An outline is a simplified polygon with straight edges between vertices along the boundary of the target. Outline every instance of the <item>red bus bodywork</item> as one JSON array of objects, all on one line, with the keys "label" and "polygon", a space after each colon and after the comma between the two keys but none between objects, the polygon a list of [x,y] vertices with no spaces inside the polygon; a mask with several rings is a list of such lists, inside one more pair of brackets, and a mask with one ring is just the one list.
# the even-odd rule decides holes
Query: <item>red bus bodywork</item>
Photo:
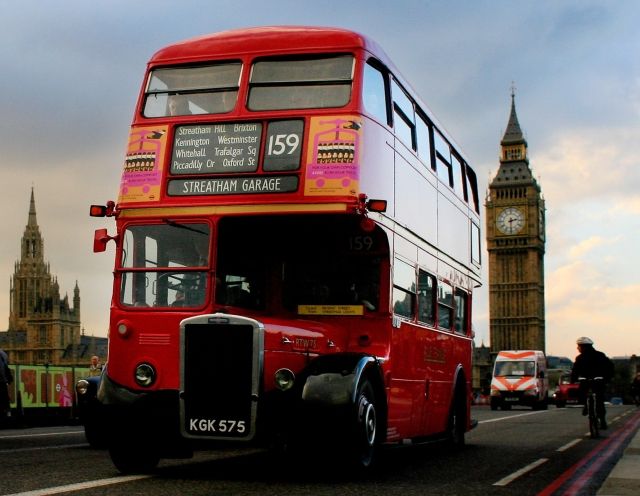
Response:
[{"label": "red bus bodywork", "polygon": [[[471,292],[480,281],[480,262],[473,245],[479,244],[479,210],[475,175],[457,148],[374,41],[340,28],[266,27],[220,33],[176,43],[157,52],[150,60],[133,119],[118,202],[106,211],[117,219],[115,237],[99,232],[95,245],[100,251],[111,238],[117,242],[109,337],[109,361],[99,392],[110,434],[110,451],[115,464],[123,473],[152,468],[160,457],[180,455],[206,443],[249,441],[266,445],[344,444],[343,454],[358,465],[369,466],[379,445],[446,437],[459,443],[472,424],[469,414],[472,346]],[[376,117],[366,101],[365,74],[372,71],[383,80],[383,118]],[[298,108],[266,108],[282,100],[283,86],[300,107],[307,87],[319,103],[327,92],[330,103],[345,98],[345,104]],[[172,97],[189,103],[182,116],[169,115]],[[203,90],[201,73],[221,74],[221,82]],[[398,139],[399,116],[404,116],[413,138]],[[418,118],[425,122],[429,145],[420,147]],[[327,64],[327,80],[317,82],[316,68]],[[448,184],[437,171],[443,161],[450,168]]]}]

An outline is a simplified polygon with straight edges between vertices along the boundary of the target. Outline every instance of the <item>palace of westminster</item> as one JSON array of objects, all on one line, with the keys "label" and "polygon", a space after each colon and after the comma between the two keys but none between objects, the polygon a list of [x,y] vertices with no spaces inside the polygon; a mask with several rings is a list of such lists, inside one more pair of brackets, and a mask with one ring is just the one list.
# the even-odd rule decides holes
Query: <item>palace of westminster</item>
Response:
[{"label": "palace of westminster", "polygon": [[59,284],[56,277],[51,275],[49,265],[44,258],[44,241],[37,222],[34,193],[32,188],[27,223],[22,239],[20,260],[15,263],[15,270],[10,282],[10,309],[8,330],[0,333],[0,347],[7,352],[12,364],[41,364],[75,366],[87,366],[92,355],[98,355],[102,360],[106,359],[106,338],[86,336],[81,328],[80,307],[80,291],[77,281],[74,288],[72,301],[67,295],[61,297]]},{"label": "palace of westminster", "polygon": [[[483,346],[476,348],[474,359],[480,370],[474,372],[474,384],[490,370],[492,358],[500,349],[530,349],[545,350],[544,294],[545,206],[540,187],[533,176],[529,164],[527,144],[519,125],[512,92],[511,110],[506,130],[502,140],[499,169],[489,185],[485,204],[490,320],[490,348]],[[77,280],[71,298],[61,295],[57,278],[51,275],[49,264],[44,261],[44,242],[37,222],[34,194],[32,189],[26,228],[22,237],[20,260],[15,263],[15,272],[11,278],[9,328],[0,334],[0,347],[7,351],[13,364],[75,365],[88,363],[90,356],[96,353],[104,362],[106,358],[106,338],[86,337],[81,329],[80,292]]]}]

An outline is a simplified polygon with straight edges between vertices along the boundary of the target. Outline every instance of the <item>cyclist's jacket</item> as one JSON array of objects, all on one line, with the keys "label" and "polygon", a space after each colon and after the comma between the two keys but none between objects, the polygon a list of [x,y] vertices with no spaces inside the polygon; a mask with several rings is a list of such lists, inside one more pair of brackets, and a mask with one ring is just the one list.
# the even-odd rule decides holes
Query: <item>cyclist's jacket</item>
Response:
[{"label": "cyclist's jacket", "polygon": [[610,381],[614,374],[614,367],[612,361],[603,353],[592,348],[584,350],[581,354],[576,357],[571,374],[571,381],[576,383],[579,377],[584,377],[590,379],[596,377],[603,377],[606,382]]}]

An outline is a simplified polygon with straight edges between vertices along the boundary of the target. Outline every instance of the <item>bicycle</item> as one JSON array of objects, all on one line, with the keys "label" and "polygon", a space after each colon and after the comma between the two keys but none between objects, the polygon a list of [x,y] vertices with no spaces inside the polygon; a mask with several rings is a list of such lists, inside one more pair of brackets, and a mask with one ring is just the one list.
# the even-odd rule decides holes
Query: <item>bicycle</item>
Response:
[{"label": "bicycle", "polygon": [[582,377],[577,378],[581,384],[581,389],[583,390],[586,397],[586,405],[589,424],[590,437],[594,439],[599,437],[599,432],[600,428],[596,405],[596,389],[593,385],[597,384],[602,385],[603,377],[596,377],[589,379]]}]

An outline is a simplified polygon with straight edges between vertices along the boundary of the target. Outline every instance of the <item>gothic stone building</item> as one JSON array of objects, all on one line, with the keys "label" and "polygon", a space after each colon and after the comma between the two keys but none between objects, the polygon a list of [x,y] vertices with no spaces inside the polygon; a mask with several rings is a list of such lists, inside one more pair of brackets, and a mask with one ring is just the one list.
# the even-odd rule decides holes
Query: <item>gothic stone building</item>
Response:
[{"label": "gothic stone building", "polygon": [[532,174],[527,153],[527,143],[521,131],[516,112],[514,94],[512,93],[511,111],[506,131],[501,142],[501,153],[499,170],[489,185],[486,203],[486,223],[489,282],[490,343],[492,357],[500,350],[519,349],[532,349],[545,351],[544,264],[545,242],[545,206],[540,187]]},{"label": "gothic stone building", "polygon": [[44,242],[37,222],[33,188],[32,189],[27,223],[21,243],[21,253],[20,260],[16,262],[10,286],[10,304],[9,327],[6,332],[0,332],[0,345],[9,355],[12,364],[41,364],[62,365],[87,364],[90,358],[85,355],[96,350],[89,350],[93,341],[81,335],[80,306],[80,291],[76,280],[71,303],[67,295],[61,298],[59,285],[57,279],[51,275],[49,264],[44,261]]}]

